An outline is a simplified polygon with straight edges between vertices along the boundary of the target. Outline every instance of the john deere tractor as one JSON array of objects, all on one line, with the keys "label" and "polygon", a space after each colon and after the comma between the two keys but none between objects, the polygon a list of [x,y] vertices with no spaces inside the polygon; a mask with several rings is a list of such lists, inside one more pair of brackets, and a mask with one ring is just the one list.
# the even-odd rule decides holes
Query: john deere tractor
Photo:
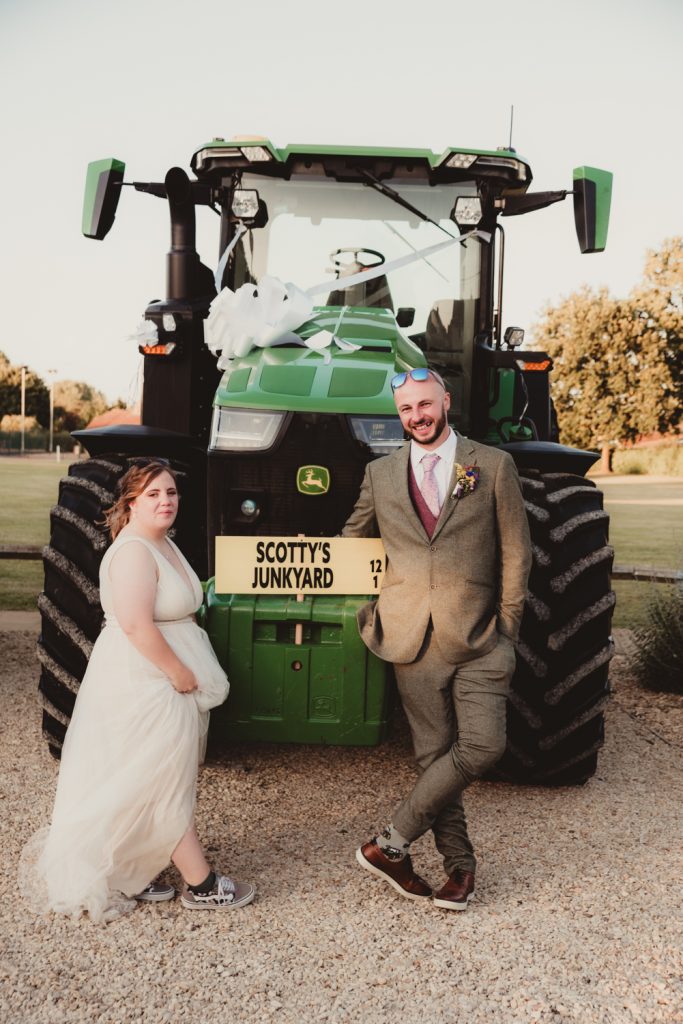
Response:
[{"label": "john deere tractor", "polygon": [[[141,456],[164,456],[180,474],[181,504],[176,539],[207,586],[203,620],[233,688],[213,727],[242,739],[345,744],[375,744],[385,736],[389,720],[390,670],[361,646],[354,619],[364,595],[251,595],[218,593],[213,581],[216,537],[331,537],[338,535],[355,502],[366,464],[404,443],[389,383],[396,371],[431,365],[443,375],[452,396],[453,423],[461,433],[511,452],[521,476],[533,542],[534,559],[509,710],[509,742],[498,776],[529,783],[580,784],[592,775],[603,738],[603,711],[607,698],[611,610],[609,524],[600,493],[585,474],[598,455],[560,445],[549,389],[550,356],[522,347],[523,331],[503,320],[504,218],[537,211],[572,194],[581,252],[601,252],[606,240],[612,175],[587,166],[574,170],[572,190],[532,193],[530,165],[511,148],[492,151],[452,148],[439,155],[426,150],[295,146],[279,149],[264,139],[213,140],[194,152],[191,177],[175,166],[161,182],[124,182],[124,164],[112,158],[88,166],[82,232],[101,240],[111,228],[122,189],[127,183],[168,203],[171,229],[166,298],[149,303],[138,342],[144,361],[141,425],[88,430],[75,435],[91,457],[71,466],[51,515],[51,540],[46,548],[40,655],[44,735],[57,757],[90,651],[101,627],[97,569],[110,538],[100,521],[127,466]],[[260,346],[239,345],[221,354],[211,328],[221,296],[257,298],[260,285],[283,281],[282,301],[303,291],[311,302],[303,322]],[[216,268],[202,264],[195,248],[195,207],[208,206],[220,216]]]}]

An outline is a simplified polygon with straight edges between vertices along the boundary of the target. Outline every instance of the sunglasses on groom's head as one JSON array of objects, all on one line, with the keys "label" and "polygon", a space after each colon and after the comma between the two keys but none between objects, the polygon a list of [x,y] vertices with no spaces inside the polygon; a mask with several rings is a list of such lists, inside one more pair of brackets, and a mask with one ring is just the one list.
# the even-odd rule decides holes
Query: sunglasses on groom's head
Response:
[{"label": "sunglasses on groom's head", "polygon": [[393,393],[399,388],[404,385],[409,378],[417,382],[423,382],[428,380],[430,376],[434,378],[440,386],[446,390],[446,386],[442,378],[435,370],[423,367],[397,373],[391,380],[391,388]]}]

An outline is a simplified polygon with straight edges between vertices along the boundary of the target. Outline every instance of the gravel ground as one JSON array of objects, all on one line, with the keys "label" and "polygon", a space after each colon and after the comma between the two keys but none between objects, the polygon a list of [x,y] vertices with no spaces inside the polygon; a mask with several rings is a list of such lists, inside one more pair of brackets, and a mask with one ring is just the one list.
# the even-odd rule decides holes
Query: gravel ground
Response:
[{"label": "gravel ground", "polygon": [[[355,866],[354,848],[380,824],[414,778],[406,731],[380,749],[331,749],[272,745],[212,749],[200,776],[198,819],[200,833],[218,867],[257,883],[259,894],[251,907],[222,914],[192,914],[175,903],[148,905],[106,927],[28,914],[17,895],[15,871],[21,845],[49,816],[57,771],[41,740],[35,693],[34,633],[22,630],[0,634],[3,700],[1,766],[3,885],[0,912],[0,1019],[11,1024],[117,1024],[121,1022],[289,1022],[430,1021],[460,1024],[609,1024],[683,1021],[680,910],[680,808],[682,795],[683,698],[644,695],[629,676],[627,647],[614,664],[615,697],[608,712],[607,740],[597,775],[583,788],[549,790],[483,783],[470,788],[466,804],[480,861],[477,898],[464,915],[407,902]],[[440,882],[441,868],[429,839],[415,843],[415,867],[432,882]]]}]

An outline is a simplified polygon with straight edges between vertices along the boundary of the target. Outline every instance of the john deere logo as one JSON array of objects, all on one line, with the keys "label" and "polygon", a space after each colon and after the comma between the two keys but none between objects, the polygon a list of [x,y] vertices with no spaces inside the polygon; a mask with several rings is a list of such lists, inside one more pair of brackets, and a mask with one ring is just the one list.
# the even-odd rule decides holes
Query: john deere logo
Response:
[{"label": "john deere logo", "polygon": [[328,493],[330,484],[330,474],[328,469],[324,467],[308,465],[299,468],[297,472],[297,488],[300,493],[310,495]]}]

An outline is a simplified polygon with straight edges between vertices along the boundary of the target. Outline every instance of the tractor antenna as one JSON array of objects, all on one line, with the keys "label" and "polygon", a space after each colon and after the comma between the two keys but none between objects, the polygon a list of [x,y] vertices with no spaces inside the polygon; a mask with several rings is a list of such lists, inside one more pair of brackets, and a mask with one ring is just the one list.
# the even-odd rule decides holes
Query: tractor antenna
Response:
[{"label": "tractor antenna", "polygon": [[514,105],[511,105],[510,114],[510,126],[509,145],[508,149],[513,152],[512,139],[513,125],[514,109]]}]

